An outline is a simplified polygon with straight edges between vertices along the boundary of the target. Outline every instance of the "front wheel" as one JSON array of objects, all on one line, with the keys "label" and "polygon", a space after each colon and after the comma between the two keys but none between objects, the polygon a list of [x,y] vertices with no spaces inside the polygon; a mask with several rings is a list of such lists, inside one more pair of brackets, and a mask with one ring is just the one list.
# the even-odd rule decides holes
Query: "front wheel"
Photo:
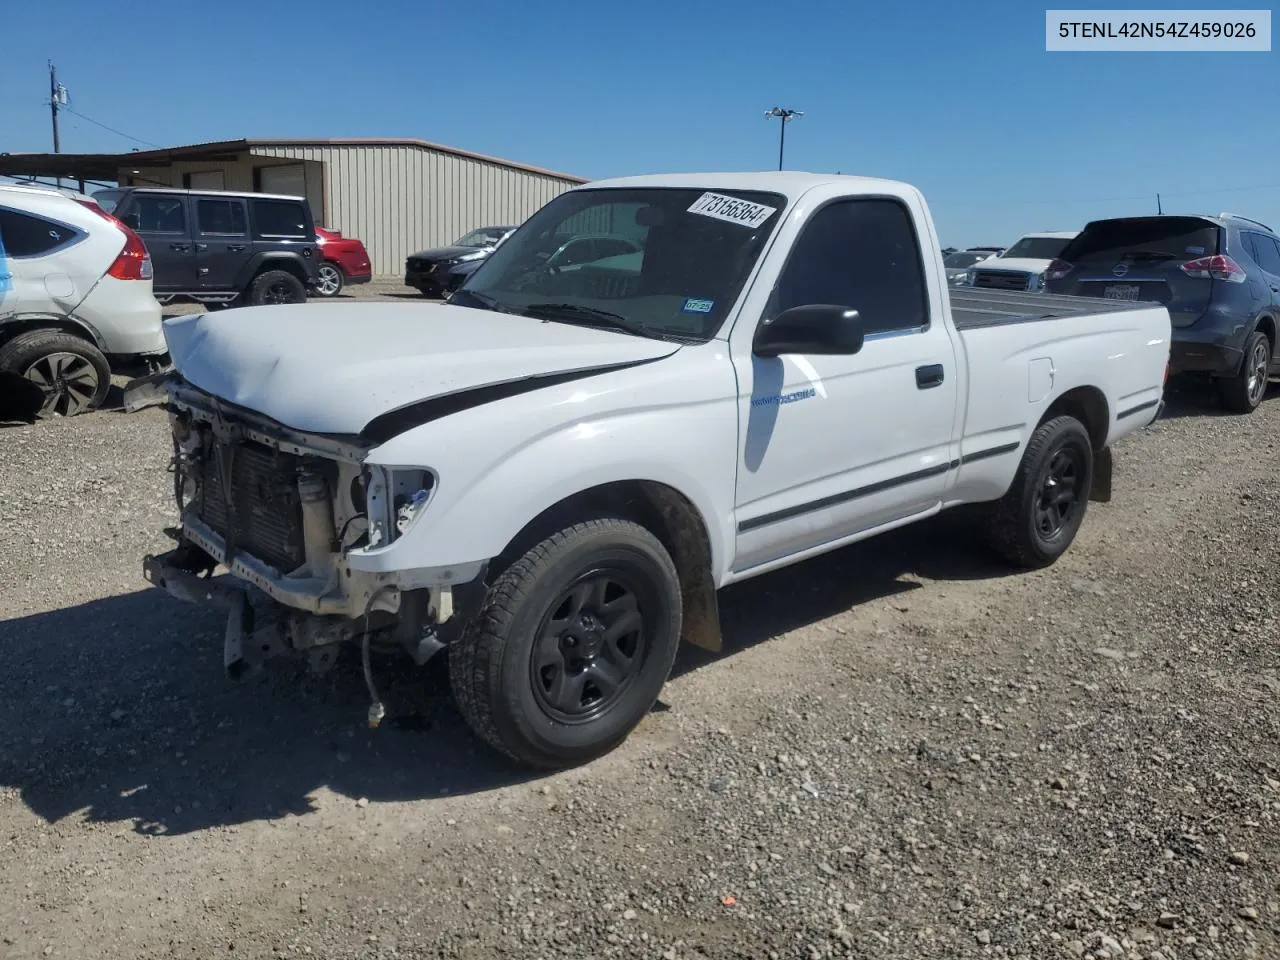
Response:
[{"label": "front wheel", "polygon": [[993,503],[987,515],[989,541],[998,554],[1015,566],[1030,569],[1046,567],[1054,563],[1072,543],[1083,521],[1091,490],[1093,467],[1093,448],[1086,428],[1072,416],[1058,416],[1040,425],[1031,436],[1011,487],[1003,498]]},{"label": "front wheel", "polygon": [[654,704],[674,662],[681,631],[681,588],[675,567],[665,548],[646,528],[617,518],[576,523],[542,540],[502,572],[490,588],[480,611],[449,650],[451,687],[460,712],[479,738],[521,763],[544,770],[575,766],[607,753],[624,740]]},{"label": "front wheel", "polygon": [[344,287],[344,274],[340,268],[329,262],[322,262],[318,268],[318,274],[316,292],[319,297],[329,298],[337,296]]}]

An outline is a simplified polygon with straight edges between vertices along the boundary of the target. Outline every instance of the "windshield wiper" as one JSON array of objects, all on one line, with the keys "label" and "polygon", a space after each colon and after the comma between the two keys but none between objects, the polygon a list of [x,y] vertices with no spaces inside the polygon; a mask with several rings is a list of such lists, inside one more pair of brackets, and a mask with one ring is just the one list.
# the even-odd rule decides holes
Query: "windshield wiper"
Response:
[{"label": "windshield wiper", "polygon": [[644,327],[616,313],[572,303],[534,303],[526,306],[524,312],[529,316],[548,315],[547,319],[560,320],[572,323],[574,317],[593,322],[596,325],[616,329],[641,337],[653,338],[655,334]]},{"label": "windshield wiper", "polygon": [[516,315],[521,315],[521,312],[505,305],[493,297],[460,288],[451,295],[449,302],[454,304],[460,296],[465,296],[470,298],[486,309],[497,312]]}]

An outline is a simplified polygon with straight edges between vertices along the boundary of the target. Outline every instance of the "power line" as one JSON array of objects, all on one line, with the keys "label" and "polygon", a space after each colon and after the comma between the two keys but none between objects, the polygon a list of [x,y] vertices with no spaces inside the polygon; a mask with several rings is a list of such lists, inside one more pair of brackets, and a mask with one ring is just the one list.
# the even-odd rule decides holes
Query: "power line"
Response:
[{"label": "power line", "polygon": [[159,149],[159,145],[130,135],[107,125],[85,115],[67,105],[63,104],[61,109],[114,134],[130,141]]}]

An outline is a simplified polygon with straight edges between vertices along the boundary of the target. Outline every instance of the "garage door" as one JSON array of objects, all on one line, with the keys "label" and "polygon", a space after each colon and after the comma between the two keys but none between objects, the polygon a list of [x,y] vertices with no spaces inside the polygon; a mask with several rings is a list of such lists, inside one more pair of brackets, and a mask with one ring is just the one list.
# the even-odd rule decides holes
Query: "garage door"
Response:
[{"label": "garage door", "polygon": [[261,192],[306,197],[305,173],[303,164],[288,164],[290,165],[269,166],[260,168],[260,178]]}]

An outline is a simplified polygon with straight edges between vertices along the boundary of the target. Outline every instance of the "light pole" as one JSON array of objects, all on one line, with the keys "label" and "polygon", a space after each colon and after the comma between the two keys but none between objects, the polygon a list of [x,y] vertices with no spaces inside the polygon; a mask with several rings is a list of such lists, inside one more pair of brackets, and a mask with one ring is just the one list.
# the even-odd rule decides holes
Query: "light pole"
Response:
[{"label": "light pole", "polygon": [[804,112],[776,106],[764,114],[766,119],[778,118],[780,122],[779,162],[778,169],[783,170],[783,158],[785,142],[785,134],[786,124],[794,118],[802,117]]}]

